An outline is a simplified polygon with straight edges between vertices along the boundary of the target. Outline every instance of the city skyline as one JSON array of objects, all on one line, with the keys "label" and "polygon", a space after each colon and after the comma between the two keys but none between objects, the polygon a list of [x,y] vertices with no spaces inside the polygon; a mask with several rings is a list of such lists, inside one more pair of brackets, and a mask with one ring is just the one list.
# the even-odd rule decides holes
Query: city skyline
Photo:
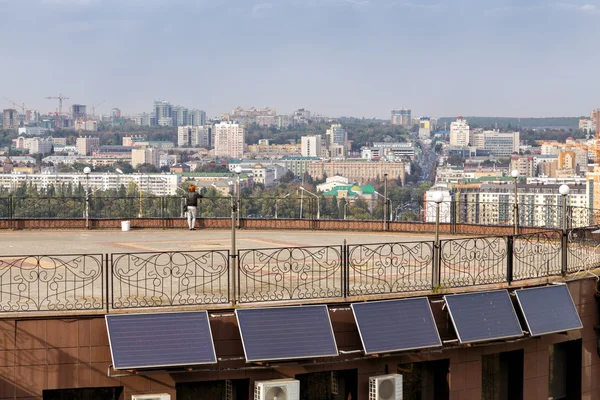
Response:
[{"label": "city skyline", "polygon": [[[600,29],[593,23],[600,13],[600,8],[596,3],[566,2],[477,2],[470,0],[417,3],[379,0],[277,0],[258,2],[231,1],[227,2],[146,0],[105,1],[95,0],[2,0],[0,35],[16,39],[3,41],[6,53],[12,57],[3,67],[3,96],[45,113],[57,109],[57,103],[44,98],[62,93],[70,97],[65,106],[76,103],[91,105],[106,101],[96,112],[107,113],[114,106],[129,115],[151,110],[153,100],[162,99],[207,111],[213,117],[239,106],[276,107],[282,115],[301,107],[331,117],[347,116],[388,119],[391,108],[411,107],[414,115],[470,115],[528,117],[585,115],[587,110],[597,107],[594,94],[600,85],[595,77],[595,67],[600,59],[594,43]],[[5,100],[2,108],[12,108]]]}]

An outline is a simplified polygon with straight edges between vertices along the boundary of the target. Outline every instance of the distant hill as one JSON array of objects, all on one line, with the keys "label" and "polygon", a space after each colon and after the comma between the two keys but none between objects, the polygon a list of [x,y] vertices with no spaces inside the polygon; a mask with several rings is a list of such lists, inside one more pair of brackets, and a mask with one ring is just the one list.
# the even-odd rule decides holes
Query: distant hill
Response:
[{"label": "distant hill", "polygon": [[[482,128],[492,128],[505,129],[510,125],[514,129],[518,128],[521,129],[548,128],[578,129],[578,125],[579,119],[585,117],[556,117],[534,118],[499,117],[482,117],[464,116],[463,118],[467,120],[471,126]],[[443,117],[438,119],[438,126],[443,127],[444,123],[449,124],[457,119],[457,117]]]}]

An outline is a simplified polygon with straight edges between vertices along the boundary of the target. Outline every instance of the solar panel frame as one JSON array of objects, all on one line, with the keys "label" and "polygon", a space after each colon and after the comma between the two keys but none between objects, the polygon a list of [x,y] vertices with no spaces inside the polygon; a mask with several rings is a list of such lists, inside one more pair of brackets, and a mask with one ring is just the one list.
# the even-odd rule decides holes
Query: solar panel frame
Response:
[{"label": "solar panel frame", "polygon": [[[183,311],[163,313],[146,313],[124,314],[113,314],[105,315],[105,319],[107,330],[112,362],[113,367],[117,370],[130,369],[139,369],[162,368],[176,367],[192,365],[198,365],[215,364],[218,362],[212,332],[210,325],[209,316],[207,310],[200,310],[196,311]],[[117,366],[113,349],[112,336],[111,338],[109,319],[118,318],[142,316],[174,315],[175,314],[204,314],[208,330],[208,334],[210,341],[210,350],[214,360],[206,362],[188,363],[141,365],[127,365]]]},{"label": "solar panel frame", "polygon": [[[439,347],[443,346],[431,307],[428,297],[415,297],[417,298],[395,299],[350,304],[351,306],[360,337],[364,352],[366,355],[386,353],[389,352],[397,352]],[[356,313],[355,307],[368,307],[367,304],[398,302],[410,302],[421,301],[426,302],[427,307],[433,328],[434,331],[437,338],[437,345],[396,348],[384,349],[372,352],[368,351],[365,342],[358,317]]]},{"label": "solar panel frame", "polygon": [[[569,290],[566,284],[553,284],[555,285],[520,289],[514,291],[516,298],[523,315],[528,331],[531,336],[539,336],[549,334],[564,332],[570,330],[582,329],[583,325],[580,317],[578,313]],[[537,333],[534,333],[532,329],[528,318],[527,317],[527,313],[523,307],[522,300],[519,296],[519,294],[528,291],[536,291],[551,290],[554,288],[559,288],[563,286],[565,290],[573,307],[574,314],[576,315],[579,322],[579,326],[566,329],[562,329],[550,331],[545,331]]]},{"label": "solar panel frame", "polygon": [[[478,343],[497,340],[516,338],[524,336],[522,328],[515,310],[509,295],[508,291],[504,289],[494,290],[478,292],[471,292],[448,295],[444,295],[444,300],[458,339],[461,344],[472,343]],[[447,298],[455,298],[459,296],[474,296],[481,295],[485,293],[497,293],[499,292],[504,292],[510,305],[516,326],[518,326],[520,330],[519,334],[499,336],[497,337],[489,337],[473,340],[464,341],[460,334],[460,330],[456,322],[456,318],[452,311],[452,308]]]},{"label": "solar panel frame", "polygon": [[[277,361],[301,359],[339,356],[339,352],[328,309],[327,305],[304,305],[302,306],[290,306],[270,307],[256,308],[236,309],[235,312],[239,330],[245,358],[247,362]],[[335,348],[335,354],[310,354],[294,357],[290,357],[270,358],[266,359],[262,358],[258,359],[249,359],[247,351],[246,341],[244,337],[242,326],[240,322],[239,313],[250,312],[260,310],[289,309],[300,309],[300,308],[304,309],[309,308],[320,308],[324,310],[329,325],[329,329],[331,336],[332,343]]]}]

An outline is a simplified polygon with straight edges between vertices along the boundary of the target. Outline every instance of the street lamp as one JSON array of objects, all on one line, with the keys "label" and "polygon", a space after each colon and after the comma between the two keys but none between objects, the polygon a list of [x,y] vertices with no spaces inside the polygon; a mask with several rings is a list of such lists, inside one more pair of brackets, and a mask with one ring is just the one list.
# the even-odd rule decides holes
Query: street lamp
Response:
[{"label": "street lamp", "polygon": [[565,230],[567,229],[567,210],[568,196],[570,192],[570,189],[568,185],[564,184],[559,187],[559,192],[561,196],[562,200],[562,229]]},{"label": "street lamp", "polygon": [[[388,203],[387,194],[387,178],[388,174],[384,172],[384,195],[383,193],[384,198],[383,211],[384,230],[386,230],[387,209],[387,201]],[[391,209],[391,204],[390,207]]]},{"label": "street lamp", "polygon": [[89,175],[91,172],[91,168],[86,166],[83,170],[83,172],[86,176],[85,200],[85,228],[89,230]]},{"label": "street lamp", "polygon": [[436,204],[436,220],[435,231],[434,254],[434,278],[433,276],[434,287],[439,286],[440,270],[440,246],[439,233],[440,223],[439,219],[440,213],[440,205],[444,198],[444,194],[438,191],[433,193],[432,199]]},{"label": "street lamp", "polygon": [[286,195],[275,200],[275,219],[278,219],[278,202],[290,196],[290,195],[288,192]]},{"label": "street lamp", "polygon": [[519,174],[518,170],[514,169],[513,171],[512,169],[511,175],[514,179],[514,234],[517,235],[519,230],[518,223],[519,218],[518,207],[518,190],[517,186]]},{"label": "street lamp", "polygon": [[241,206],[240,201],[240,175],[243,171],[242,167],[238,165],[238,166],[235,167],[234,171],[237,176],[236,192],[237,202],[237,214],[238,224],[240,220],[240,210]]},{"label": "street lamp", "polygon": [[301,186],[299,187],[301,191],[311,195],[317,199],[317,205],[318,207],[317,212],[317,220],[320,219],[320,197],[317,195],[305,189],[305,188]]},{"label": "street lamp", "polygon": [[390,220],[392,219],[391,215],[393,208],[391,200],[386,197],[386,196],[379,193],[379,192],[375,191],[374,193],[379,196],[383,198],[384,205],[383,208],[383,231],[387,230],[387,226],[386,222],[387,218],[387,205],[389,201],[390,215]]}]

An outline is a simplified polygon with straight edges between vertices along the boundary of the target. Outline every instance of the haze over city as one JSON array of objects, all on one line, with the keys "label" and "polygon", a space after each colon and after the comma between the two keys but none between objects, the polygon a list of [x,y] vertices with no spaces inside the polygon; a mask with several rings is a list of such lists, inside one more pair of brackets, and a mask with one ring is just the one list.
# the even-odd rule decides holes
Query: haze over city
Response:
[{"label": "haze over city", "polygon": [[43,97],[62,93],[70,97],[69,103],[95,104],[107,99],[97,112],[107,112],[114,106],[129,114],[146,111],[157,98],[204,109],[211,117],[239,106],[272,106],[285,113],[303,106],[323,115],[388,118],[390,109],[410,105],[415,115],[550,116],[579,116],[595,105],[599,84],[595,78],[600,57],[595,41],[600,34],[597,22],[600,9],[594,2],[508,1],[446,1],[412,2],[373,0],[174,1],[170,0],[0,0],[1,32],[4,53],[2,95],[44,112],[53,111],[57,105]]}]

